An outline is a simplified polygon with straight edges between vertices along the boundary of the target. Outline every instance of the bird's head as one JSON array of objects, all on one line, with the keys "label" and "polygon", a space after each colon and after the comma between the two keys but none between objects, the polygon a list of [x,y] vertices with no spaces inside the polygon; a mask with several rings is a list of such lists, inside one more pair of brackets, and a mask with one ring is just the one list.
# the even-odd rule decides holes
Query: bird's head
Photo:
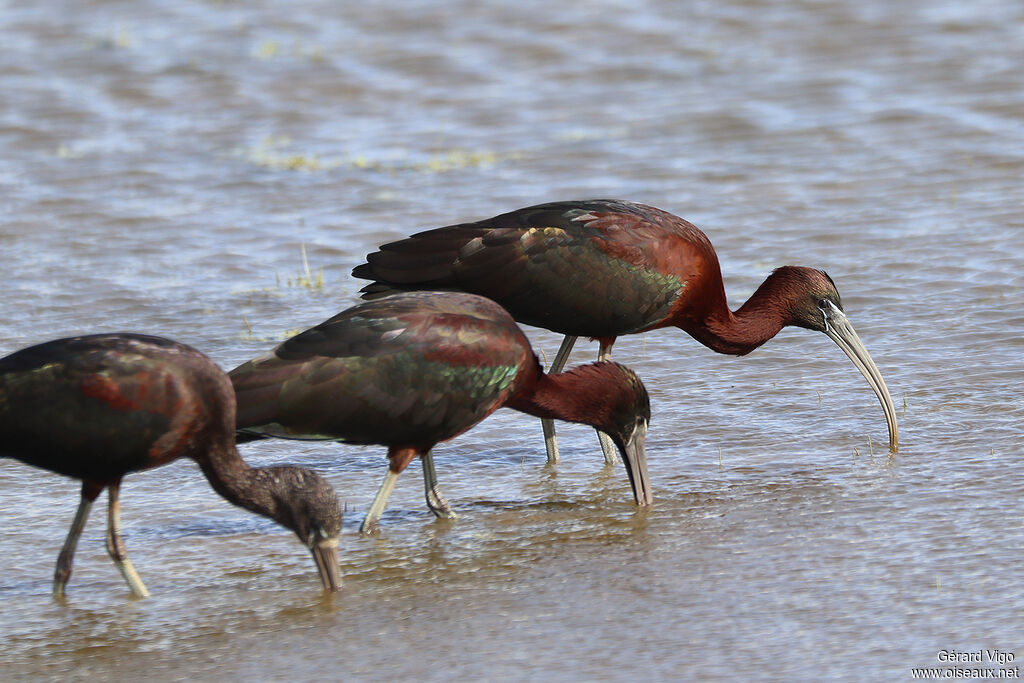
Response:
[{"label": "bird's head", "polygon": [[887,422],[891,451],[897,451],[898,437],[895,410],[887,387],[876,365],[845,314],[840,297],[834,282],[824,271],[811,268],[795,266],[785,266],[775,270],[769,280],[780,293],[777,300],[787,302],[791,317],[790,324],[824,333],[841,348],[867,380],[883,408]]},{"label": "bird's head", "polygon": [[797,266],[784,266],[773,271],[771,278],[782,291],[780,298],[788,305],[791,318],[789,324],[821,332],[826,330],[826,316],[836,310],[843,313],[842,301],[834,282],[828,274],[821,270]]},{"label": "bird's head", "polygon": [[341,582],[337,551],[342,522],[342,514],[335,491],[323,477],[305,468],[282,466],[265,469],[274,483],[271,488],[275,503],[273,518],[283,526],[293,531],[312,554],[325,590],[332,592],[340,589]]},{"label": "bird's head", "polygon": [[650,416],[650,402],[648,393],[642,381],[634,371],[620,364],[612,362],[599,362],[578,367],[565,374],[574,374],[579,381],[576,391],[592,403],[590,410],[591,418],[586,422],[610,437],[619,451],[627,470],[636,503],[641,506],[650,505],[653,500],[648,478],[645,442]]}]

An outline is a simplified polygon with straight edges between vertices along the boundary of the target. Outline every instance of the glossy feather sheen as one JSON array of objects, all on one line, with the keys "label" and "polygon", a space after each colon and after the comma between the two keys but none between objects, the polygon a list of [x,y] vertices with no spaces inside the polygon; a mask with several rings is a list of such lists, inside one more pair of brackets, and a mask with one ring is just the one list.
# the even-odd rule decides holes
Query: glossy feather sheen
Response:
[{"label": "glossy feather sheen", "polygon": [[155,467],[184,456],[196,460],[212,487],[231,503],[269,517],[293,531],[314,555],[325,589],[337,590],[340,585],[336,548],[342,514],[332,487],[315,473],[295,467],[250,468],[239,456],[234,443],[234,395],[228,377],[205,355],[187,346],[162,338],[133,334],[110,334],[61,339],[34,346],[0,359],[0,454],[83,481],[81,505],[58,560],[53,592],[61,597],[70,574],[75,546],[93,501],[105,486],[109,489],[107,549],[137,597],[149,594],[128,559],[119,530],[117,497],[122,477],[130,472]]},{"label": "glossy feather sheen", "polygon": [[54,341],[14,353],[0,361],[0,453],[72,477],[104,482],[119,478],[128,472],[154,467],[191,453],[192,439],[205,421],[191,411],[182,412],[183,407],[198,405],[195,386],[210,386],[213,392],[225,389],[205,380],[205,373],[212,362],[197,351],[159,338],[138,335],[113,337],[89,337]]},{"label": "glossy feather sheen", "polygon": [[389,470],[361,527],[364,532],[372,532],[399,475],[416,456],[423,460],[427,504],[440,517],[454,514],[437,489],[430,451],[436,444],[461,434],[503,405],[534,415],[589,424],[607,433],[623,456],[637,505],[651,504],[644,445],[650,414],[649,397],[638,377],[629,369],[610,361],[586,366],[564,373],[545,375],[525,336],[507,311],[492,300],[473,294],[450,292],[401,293],[360,304],[281,344],[269,355],[241,365],[230,373],[238,401],[237,425],[242,438],[272,436],[333,439],[352,443],[388,445]]},{"label": "glossy feather sheen", "polygon": [[[794,325],[826,333],[843,349],[870,384],[885,412],[891,450],[896,451],[898,434],[895,410],[881,374],[846,318],[834,283],[824,271],[800,266],[783,266],[774,270],[748,300],[735,312],[728,308],[718,258],[706,235],[686,220],[649,206],[614,200],[589,200],[551,203],[517,210],[486,220],[427,231],[381,247],[352,271],[354,276],[375,281],[361,290],[368,300],[394,291],[444,287],[485,295],[504,305],[516,320],[565,334],[568,349],[577,335],[599,339],[606,354],[617,336],[669,326],[678,327],[712,350],[723,354],[746,355],[775,336],[785,326]],[[553,438],[548,439],[549,459],[556,458]]]},{"label": "glossy feather sheen", "polygon": [[490,219],[423,232],[382,247],[352,272],[355,276],[379,281],[363,289],[370,294],[404,289],[458,289],[483,295],[498,301],[520,322],[567,334],[607,338],[661,326],[681,303],[697,304],[690,291],[699,288],[699,276],[709,270],[718,271],[718,259],[706,235],[685,220],[653,207],[607,200],[544,204],[504,214]]},{"label": "glossy feather sheen", "polygon": [[423,448],[456,436],[500,407],[521,383],[529,379],[534,361],[527,339],[502,308],[481,297],[422,293],[384,299],[350,309],[281,344],[269,356],[246,363],[231,372],[239,407],[237,426],[279,436],[336,439],[359,444],[383,443]]}]

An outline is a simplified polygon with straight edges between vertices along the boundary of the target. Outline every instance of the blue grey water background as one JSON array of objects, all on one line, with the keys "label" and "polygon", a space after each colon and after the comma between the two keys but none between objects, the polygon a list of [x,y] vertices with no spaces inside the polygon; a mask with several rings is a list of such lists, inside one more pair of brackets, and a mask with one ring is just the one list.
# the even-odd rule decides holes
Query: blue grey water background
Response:
[{"label": "blue grey water background", "polygon": [[[887,455],[883,414],[863,378],[825,336],[791,328],[745,359],[715,355],[676,329],[623,338],[614,351],[647,381],[654,412],[648,442],[655,506],[636,510],[622,469],[605,470],[591,429],[561,425],[562,464],[546,468],[537,420],[505,410],[435,453],[442,488],[462,515],[454,523],[434,521],[423,503],[418,465],[403,475],[376,539],[355,532],[385,470],[384,449],[272,442],[243,448],[254,465],[293,461],[325,472],[349,510],[340,547],[346,590],[332,600],[320,597],[310,557],[285,530],[224,503],[189,461],[127,477],[123,490],[126,545],[154,597],[134,601],[103,551],[102,505],[85,531],[65,606],[49,597],[53,565],[77,502],[77,483],[10,461],[0,461],[0,679],[13,680],[587,679],[592,680],[909,680],[912,667],[939,666],[938,651],[998,649],[1024,661],[1024,183],[1024,5],[1012,0],[953,2],[923,0],[494,2],[25,2],[0,0],[0,353],[67,334],[130,330],[163,335],[197,346],[228,369],[357,301],[350,269],[378,244],[417,231],[556,199],[614,197],[651,203],[698,223],[717,246],[731,304],[738,307],[775,265],[821,266],[836,280],[850,317],[889,383],[900,419],[901,451]],[[535,346],[550,358],[558,339],[530,329]],[[596,344],[579,346],[572,362],[593,360]]]}]

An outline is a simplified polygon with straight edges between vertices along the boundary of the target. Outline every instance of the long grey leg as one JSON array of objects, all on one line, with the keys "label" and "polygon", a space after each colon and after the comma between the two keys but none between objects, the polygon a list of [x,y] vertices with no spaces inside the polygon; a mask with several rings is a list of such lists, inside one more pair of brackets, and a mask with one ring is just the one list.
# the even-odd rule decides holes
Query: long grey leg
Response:
[{"label": "long grey leg", "polygon": [[61,599],[65,596],[65,587],[70,577],[71,573],[74,554],[92,506],[95,496],[89,497],[86,491],[86,486],[84,483],[81,499],[64,544],[59,554],[54,575],[53,590],[54,598]]},{"label": "long grey leg", "polygon": [[[554,421],[550,419],[542,419],[542,426],[544,435],[547,454],[547,459],[549,463],[557,463],[559,460],[559,456],[555,431]],[[566,363],[574,345],[577,339],[577,336],[567,335],[566,334],[551,366],[548,371],[548,374],[554,374],[560,372]]]},{"label": "long grey leg", "polygon": [[108,553],[118,567],[133,593],[140,598],[149,597],[149,593],[128,557],[126,549],[121,535],[120,528],[119,482],[108,486],[108,522],[106,540],[106,546]]},{"label": "long grey leg", "polygon": [[431,511],[439,518],[454,519],[457,515],[443,496],[439,489],[431,450],[420,457],[423,470],[426,502]]},{"label": "long grey leg", "polygon": [[[606,465],[613,465],[620,462],[620,458],[616,446],[610,437],[603,432],[597,431],[597,432],[602,449]],[[602,341],[600,345],[598,361],[610,361],[611,357],[611,344]]]},{"label": "long grey leg", "polygon": [[377,532],[377,523],[387,505],[387,501],[391,494],[397,481],[399,473],[394,471],[389,468],[374,500],[358,531],[362,534],[371,534]]}]

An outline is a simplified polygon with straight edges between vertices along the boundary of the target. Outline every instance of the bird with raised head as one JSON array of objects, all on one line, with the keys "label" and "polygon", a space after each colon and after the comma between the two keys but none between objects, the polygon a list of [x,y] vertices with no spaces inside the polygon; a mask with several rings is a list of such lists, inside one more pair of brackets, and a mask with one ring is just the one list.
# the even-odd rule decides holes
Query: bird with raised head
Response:
[{"label": "bird with raised head", "polygon": [[[550,369],[558,373],[579,335],[600,341],[599,360],[608,360],[616,337],[666,327],[678,327],[709,348],[722,354],[746,355],[773,337],[784,327],[791,325],[822,332],[841,348],[867,380],[881,404],[887,421],[890,450],[895,451],[898,443],[896,416],[891,397],[879,370],[847,318],[834,281],[822,270],[798,266],[778,267],[737,311],[728,308],[718,257],[708,237],[689,221],[654,207],[618,200],[559,201],[528,207],[483,220],[429,230],[382,246],[352,271],[355,277],[374,281],[361,290],[366,300],[400,291],[427,290],[465,291],[485,296],[504,306],[517,321],[567,335]],[[558,460],[553,424],[544,424],[549,460]],[[614,451],[603,443],[607,461],[614,461]]]}]

